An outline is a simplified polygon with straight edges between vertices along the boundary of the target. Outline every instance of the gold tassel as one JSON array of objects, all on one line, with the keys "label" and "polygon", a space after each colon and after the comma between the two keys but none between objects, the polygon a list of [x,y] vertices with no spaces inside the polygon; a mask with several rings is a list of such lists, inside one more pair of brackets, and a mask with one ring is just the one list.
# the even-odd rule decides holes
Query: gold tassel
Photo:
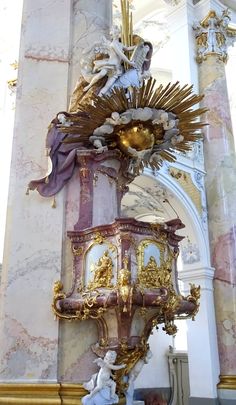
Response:
[{"label": "gold tassel", "polygon": [[56,208],[56,199],[54,195],[53,198],[51,205],[52,208]]}]

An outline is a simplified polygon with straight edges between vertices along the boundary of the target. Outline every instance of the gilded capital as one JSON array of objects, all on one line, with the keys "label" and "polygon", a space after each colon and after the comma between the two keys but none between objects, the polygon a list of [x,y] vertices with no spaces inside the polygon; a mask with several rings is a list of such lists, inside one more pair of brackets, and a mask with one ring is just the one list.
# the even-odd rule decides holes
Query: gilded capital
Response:
[{"label": "gilded capital", "polygon": [[208,55],[215,55],[220,60],[226,63],[228,58],[227,50],[228,46],[232,45],[236,37],[236,29],[230,27],[230,23],[231,19],[229,10],[227,9],[222,12],[221,16],[218,16],[214,10],[209,11],[208,15],[199,23],[195,23],[193,26],[193,30],[195,31],[195,35],[197,48],[197,52],[196,59],[198,63],[200,63],[207,59]]}]

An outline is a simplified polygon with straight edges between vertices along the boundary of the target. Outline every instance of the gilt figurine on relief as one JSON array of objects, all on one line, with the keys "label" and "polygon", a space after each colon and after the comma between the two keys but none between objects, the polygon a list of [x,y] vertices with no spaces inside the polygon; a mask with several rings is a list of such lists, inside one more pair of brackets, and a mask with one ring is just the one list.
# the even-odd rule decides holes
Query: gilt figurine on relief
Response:
[{"label": "gilt figurine on relief", "polygon": [[123,308],[123,312],[127,312],[128,310],[127,306],[128,306],[130,310],[132,303],[132,296],[133,288],[131,285],[131,280],[130,282],[131,277],[131,273],[129,269],[128,268],[128,264],[129,260],[127,256],[125,256],[123,260],[124,267],[119,271],[118,280],[117,287],[118,285],[118,292],[119,296],[121,299]]},{"label": "gilt figurine on relief", "polygon": [[111,281],[113,276],[112,272],[113,264],[111,257],[109,255],[109,251],[106,250],[100,258],[96,264],[91,266],[91,271],[94,272],[94,277],[92,281],[88,284],[88,289],[94,289],[103,287],[106,288],[111,288],[113,287]]},{"label": "gilt figurine on relief", "polygon": [[93,360],[101,368],[97,374],[94,374],[89,382],[83,384],[84,388],[91,392],[89,394],[82,398],[82,405],[102,405],[118,403],[119,399],[116,393],[116,384],[112,377],[112,371],[119,370],[125,368],[126,364],[116,365],[114,364],[116,360],[117,355],[115,351],[108,350],[104,358],[105,359],[100,358]]}]

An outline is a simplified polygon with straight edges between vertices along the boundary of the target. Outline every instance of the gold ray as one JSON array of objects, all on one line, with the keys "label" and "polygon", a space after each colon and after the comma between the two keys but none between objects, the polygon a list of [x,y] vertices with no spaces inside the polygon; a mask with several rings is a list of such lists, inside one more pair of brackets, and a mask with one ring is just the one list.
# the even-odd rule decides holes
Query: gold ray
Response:
[{"label": "gold ray", "polygon": [[149,105],[151,108],[155,108],[156,102],[157,102],[158,98],[160,95],[163,88],[163,85],[160,85],[155,91],[149,103]]},{"label": "gold ray", "polygon": [[[125,46],[130,47],[128,46],[133,46],[133,17],[131,11],[130,13],[129,5],[129,1],[127,0],[120,0],[122,18],[121,37],[122,42]],[[125,70],[129,70],[129,65],[126,63],[124,63]],[[128,50],[126,53],[129,59],[130,56],[130,52]]]},{"label": "gold ray", "polygon": [[185,88],[179,89],[181,88],[177,88],[175,93],[172,98],[168,103],[168,105],[166,105],[166,104],[162,107],[169,111],[173,111],[173,109],[179,105],[179,103],[189,96],[191,94],[192,90],[191,88],[183,89]]},{"label": "gold ray", "polygon": [[[163,159],[172,162],[176,160],[175,153],[177,151],[184,153],[188,152],[192,147],[192,143],[202,138],[201,130],[206,124],[198,120],[200,116],[208,111],[204,108],[198,108],[194,110],[193,106],[197,104],[202,100],[203,96],[192,94],[193,87],[187,85],[180,87],[179,82],[173,84],[169,83],[165,88],[161,85],[155,89],[155,80],[151,78],[143,83],[140,89],[134,88],[130,88],[130,98],[126,97],[125,89],[119,88],[114,88],[109,95],[99,97],[94,94],[92,99],[92,103],[80,107],[81,112],[86,112],[89,116],[81,117],[71,116],[71,120],[76,124],[72,127],[65,127],[61,129],[65,134],[65,139],[62,141],[66,143],[84,142],[85,145],[89,145],[89,138],[97,127],[103,125],[106,119],[111,116],[112,112],[116,112],[121,113],[131,108],[142,108],[147,107],[161,109],[176,114],[179,121],[179,126],[180,132],[184,137],[183,141],[164,150],[160,150],[158,145],[165,141],[159,139],[152,149],[159,154],[162,160],[149,162],[145,159],[138,163],[137,170],[141,173],[144,167],[149,165],[153,170],[161,167]],[[117,142],[117,127],[113,134],[104,135],[109,146]],[[122,0],[124,8],[127,6],[127,0]]]},{"label": "gold ray", "polygon": [[146,86],[146,89],[143,96],[143,101],[141,105],[141,107],[144,107],[148,105],[149,104],[150,96],[151,98],[152,89],[155,83],[154,81],[149,79]]}]

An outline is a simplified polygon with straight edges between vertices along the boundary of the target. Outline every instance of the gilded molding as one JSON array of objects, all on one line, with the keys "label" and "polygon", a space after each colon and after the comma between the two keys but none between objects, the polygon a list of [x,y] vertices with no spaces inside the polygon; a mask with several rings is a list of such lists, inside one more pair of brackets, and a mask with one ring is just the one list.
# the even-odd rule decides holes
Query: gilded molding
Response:
[{"label": "gilded molding", "polygon": [[6,405],[10,404],[15,405],[78,405],[79,401],[87,392],[81,384],[62,384],[58,383],[52,384],[23,384],[25,383],[19,384],[10,383],[6,384],[0,384],[0,404]]},{"label": "gilded molding", "polygon": [[219,60],[226,63],[228,58],[227,49],[229,45],[232,45],[236,37],[236,29],[230,26],[230,13],[228,9],[223,11],[221,16],[218,16],[214,10],[210,10],[206,17],[199,23],[195,23],[193,27],[195,34],[197,49],[196,62],[201,63],[206,60],[209,55],[217,56]]},{"label": "gilded molding", "polygon": [[202,214],[202,208],[201,193],[198,189],[193,182],[190,174],[182,170],[172,167],[170,167],[169,170],[170,175],[179,183],[186,193],[190,197],[194,204],[200,215]]},{"label": "gilded molding", "polygon": [[218,389],[229,389],[236,390],[236,375],[220,375],[220,381],[217,386]]},{"label": "gilded molding", "polygon": [[7,404],[16,405],[61,405],[62,401],[60,395],[60,384],[16,384],[12,383],[10,384],[0,384],[0,404],[7,405]]},{"label": "gilded molding", "polygon": [[62,383],[60,389],[60,394],[62,402],[60,402],[64,405],[77,405],[80,403],[79,400],[88,393],[87,392],[82,385],[78,384],[74,384]]}]

